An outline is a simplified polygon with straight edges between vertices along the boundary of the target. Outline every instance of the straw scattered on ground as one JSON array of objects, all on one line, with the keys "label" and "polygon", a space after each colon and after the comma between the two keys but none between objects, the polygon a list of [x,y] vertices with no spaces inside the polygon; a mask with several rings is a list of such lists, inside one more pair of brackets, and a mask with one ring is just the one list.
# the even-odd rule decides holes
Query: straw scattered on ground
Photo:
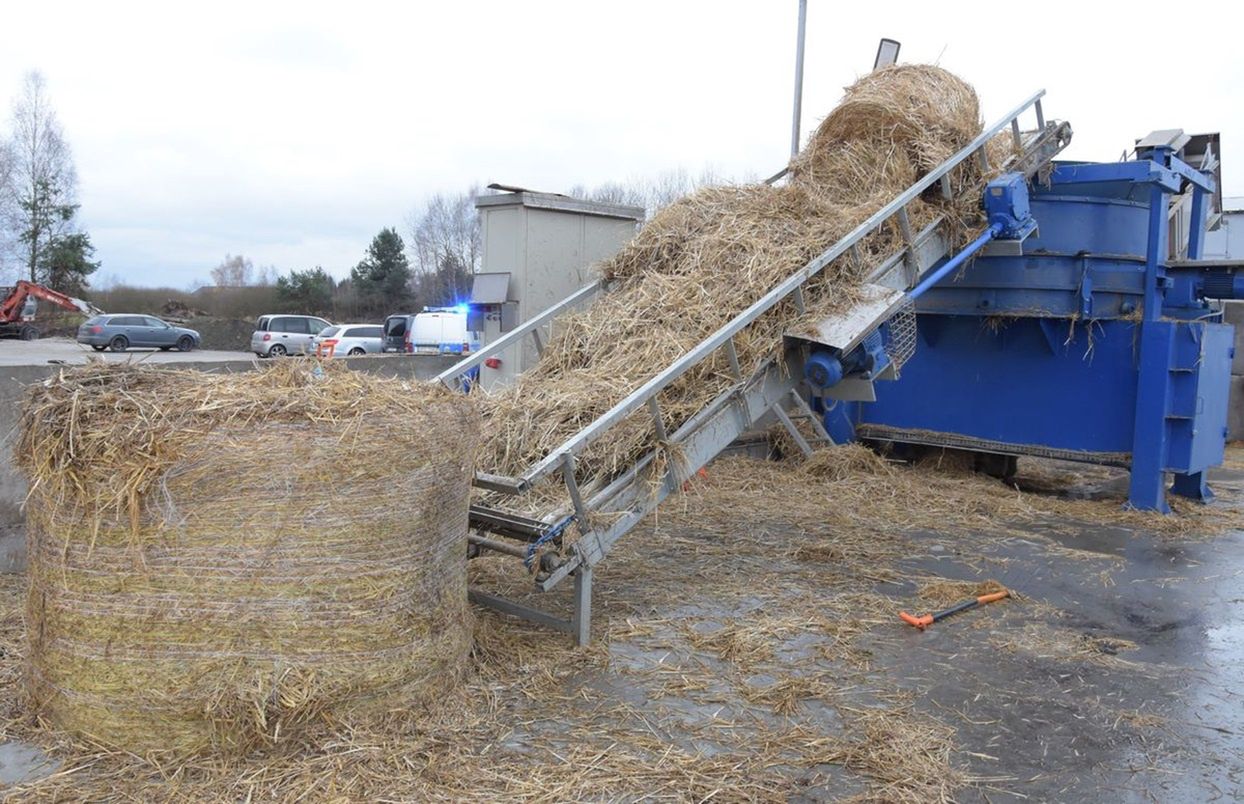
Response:
[{"label": "straw scattered on ground", "polygon": [[1242,525],[1244,515],[1234,502],[1206,505],[1173,495],[1168,498],[1175,513],[1171,516],[1132,508],[1127,503],[1126,471],[1038,458],[1020,458],[1017,475],[1009,482],[972,470],[972,458],[929,456],[914,465],[887,460],[862,444],[848,444],[819,450],[807,459],[791,458],[798,471],[833,483],[836,511],[826,511],[829,517],[850,516],[861,510],[872,511],[893,529],[917,531],[978,530],[1014,534],[1016,525],[1060,528],[1069,523],[1092,523],[1099,526],[1134,528],[1171,536],[1211,536]]}]

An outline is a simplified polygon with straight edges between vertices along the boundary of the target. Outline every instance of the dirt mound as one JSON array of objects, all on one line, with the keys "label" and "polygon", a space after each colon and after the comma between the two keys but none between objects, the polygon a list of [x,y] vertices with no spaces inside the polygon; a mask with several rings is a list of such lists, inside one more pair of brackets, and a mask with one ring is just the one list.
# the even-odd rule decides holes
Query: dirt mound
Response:
[{"label": "dirt mound", "polygon": [[254,321],[245,319],[205,316],[197,316],[185,321],[182,325],[195,330],[201,334],[201,349],[233,351],[249,351],[250,337],[254,329]]},{"label": "dirt mound", "polygon": [[207,312],[198,308],[194,308],[183,302],[177,299],[170,299],[161,307],[161,315],[167,319],[185,320],[195,317],[208,316]]}]

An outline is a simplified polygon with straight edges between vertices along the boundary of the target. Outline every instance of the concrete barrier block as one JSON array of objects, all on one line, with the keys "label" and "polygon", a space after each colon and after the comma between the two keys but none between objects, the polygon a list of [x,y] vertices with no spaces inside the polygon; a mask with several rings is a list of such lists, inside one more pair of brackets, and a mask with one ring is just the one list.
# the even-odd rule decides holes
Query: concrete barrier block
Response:
[{"label": "concrete barrier block", "polygon": [[1233,441],[1244,440],[1244,376],[1231,376],[1227,420],[1228,440]]},{"label": "concrete barrier block", "polygon": [[6,527],[0,526],[0,573],[14,573],[25,572],[27,555],[24,530],[19,526]]},{"label": "concrete barrier block", "polygon": [[1244,375],[1244,301],[1224,301],[1223,306],[1223,322],[1234,326],[1234,344],[1235,352],[1232,365],[1232,374],[1237,375]]},{"label": "concrete barrier block", "polygon": [[1244,324],[1244,301],[1223,301],[1223,317],[1224,323],[1231,324],[1239,328]]}]

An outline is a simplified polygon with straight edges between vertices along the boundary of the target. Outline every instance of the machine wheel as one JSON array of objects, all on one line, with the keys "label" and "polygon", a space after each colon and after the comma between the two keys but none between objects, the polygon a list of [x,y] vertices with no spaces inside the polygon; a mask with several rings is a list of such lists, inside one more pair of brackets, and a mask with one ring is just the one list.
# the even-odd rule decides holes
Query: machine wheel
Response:
[{"label": "machine wheel", "polygon": [[348,351],[348,356],[358,356],[366,354],[366,350],[360,347],[355,347]]},{"label": "machine wheel", "polygon": [[104,351],[107,347],[103,345],[92,345],[91,347],[95,352],[100,352]]},{"label": "machine wheel", "polygon": [[269,357],[282,357],[287,355],[287,351],[284,345],[278,344],[273,344],[269,349],[268,353]]},{"label": "machine wheel", "polygon": [[110,350],[116,352],[123,352],[128,348],[129,344],[128,340],[125,336],[117,335],[110,341],[109,346]]},{"label": "machine wheel", "polygon": [[182,352],[188,352],[194,349],[195,344],[193,338],[188,335],[183,335],[178,340],[176,344],[177,349]]},{"label": "machine wheel", "polygon": [[20,329],[18,337],[22,340],[27,341],[38,339],[40,334],[38,330],[35,326],[27,324]]}]

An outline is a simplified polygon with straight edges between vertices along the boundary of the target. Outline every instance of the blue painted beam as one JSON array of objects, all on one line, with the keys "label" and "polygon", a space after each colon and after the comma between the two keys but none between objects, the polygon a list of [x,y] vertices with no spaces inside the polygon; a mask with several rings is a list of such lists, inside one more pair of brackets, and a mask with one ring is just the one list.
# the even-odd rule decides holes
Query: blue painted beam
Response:
[{"label": "blue painted beam", "polygon": [[1083,164],[1057,164],[1051,174],[1051,183],[1055,185],[1065,185],[1089,183],[1122,182],[1157,184],[1170,192],[1178,192],[1181,186],[1181,177],[1173,171],[1149,160],[1127,162]]}]

